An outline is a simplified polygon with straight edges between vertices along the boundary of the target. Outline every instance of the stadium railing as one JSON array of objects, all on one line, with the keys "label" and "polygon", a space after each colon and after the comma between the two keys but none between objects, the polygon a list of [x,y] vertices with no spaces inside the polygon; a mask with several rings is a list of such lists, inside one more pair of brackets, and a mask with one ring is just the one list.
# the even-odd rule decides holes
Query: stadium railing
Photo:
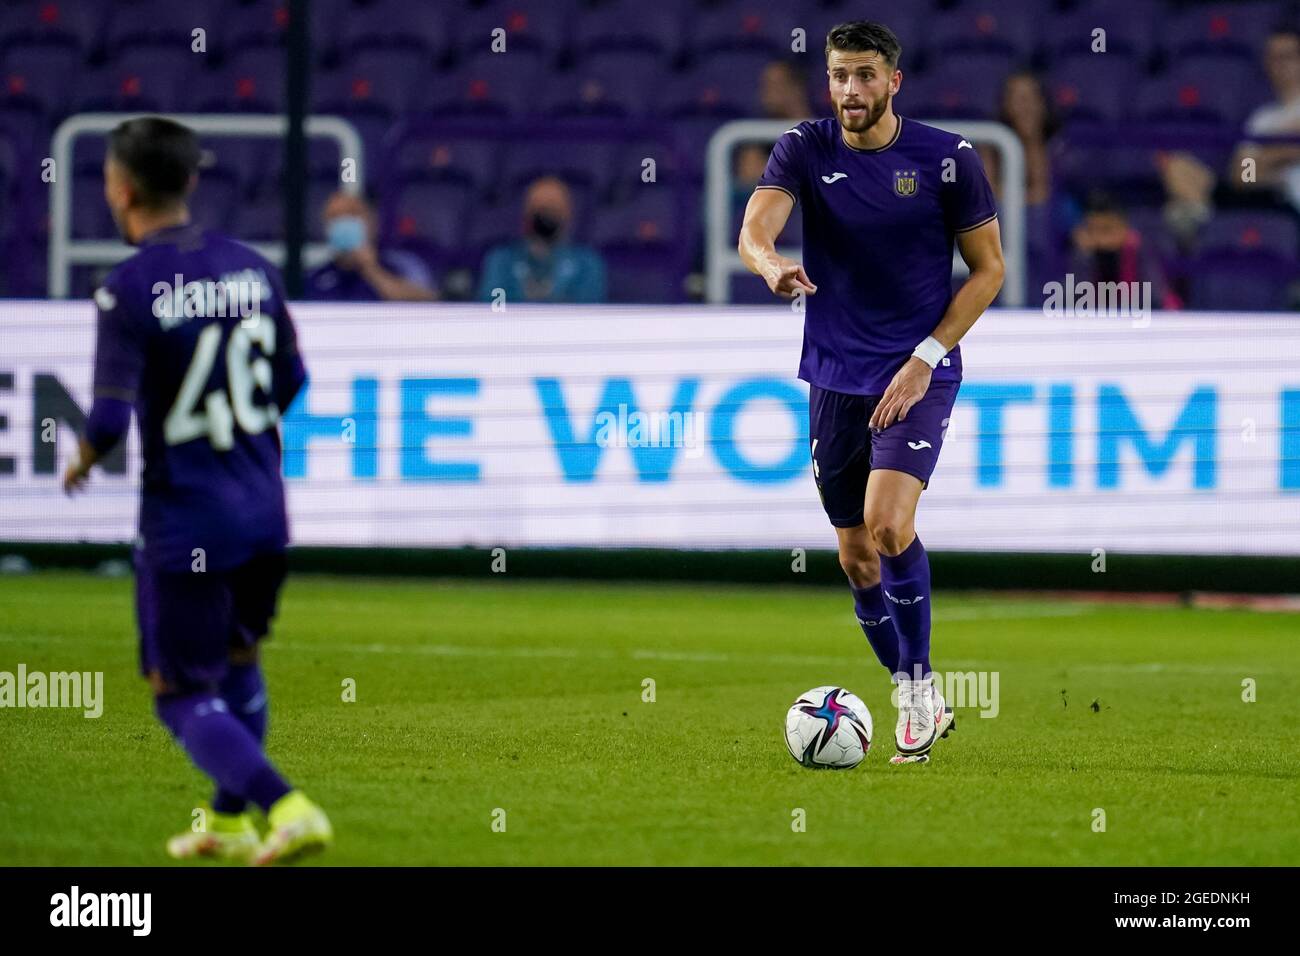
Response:
[{"label": "stadium railing", "polygon": [[[53,298],[65,298],[69,294],[71,268],[77,265],[111,265],[128,257],[135,250],[120,241],[74,240],[71,235],[72,186],[75,177],[65,172],[73,169],[73,148],[77,137],[107,134],[119,124],[140,114],[120,113],[84,113],[71,116],[59,125],[52,139],[51,155],[57,171],[51,203],[50,237],[48,255],[48,294]],[[282,138],[287,134],[288,119],[282,115],[164,114],[168,118],[187,125],[202,137]],[[365,158],[362,138],[351,122],[336,116],[308,116],[305,125],[306,137],[333,138],[339,145],[341,156],[356,160],[355,177],[340,182],[340,190],[360,195],[364,183]],[[249,243],[256,250],[278,266],[283,262],[285,250],[282,242]],[[309,263],[323,261],[328,257],[328,247],[323,243],[309,243],[304,248],[304,260]]]},{"label": "stadium railing", "polygon": [[[790,120],[740,120],[722,125],[709,141],[706,171],[707,222],[706,235],[706,298],[709,303],[722,304],[730,301],[730,279],[735,273],[749,274],[736,251],[737,237],[732,234],[732,152],[737,145],[748,142],[775,142],[791,125]],[[997,149],[1001,155],[1003,181],[999,212],[1006,263],[1006,274],[999,304],[1013,308],[1024,307],[1026,300],[1025,159],[1020,141],[1010,129],[999,123],[984,121],[945,120],[923,120],[927,124],[960,134],[971,141],[986,143]],[[955,271],[963,275],[966,265],[956,256]],[[782,250],[784,255],[797,256],[792,250]]]}]

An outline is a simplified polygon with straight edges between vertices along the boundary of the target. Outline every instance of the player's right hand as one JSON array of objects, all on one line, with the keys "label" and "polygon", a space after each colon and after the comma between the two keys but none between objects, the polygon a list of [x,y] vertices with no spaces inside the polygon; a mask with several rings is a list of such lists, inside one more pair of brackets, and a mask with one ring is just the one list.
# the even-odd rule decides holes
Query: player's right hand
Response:
[{"label": "player's right hand", "polygon": [[787,299],[792,299],[800,293],[807,295],[815,294],[817,288],[808,277],[801,264],[793,260],[781,257],[777,259],[773,267],[763,274],[770,290],[775,294]]},{"label": "player's right hand", "polygon": [[88,479],[89,469],[84,467],[80,461],[74,461],[68,465],[64,475],[62,484],[65,495],[71,496],[75,493],[84,489]]}]

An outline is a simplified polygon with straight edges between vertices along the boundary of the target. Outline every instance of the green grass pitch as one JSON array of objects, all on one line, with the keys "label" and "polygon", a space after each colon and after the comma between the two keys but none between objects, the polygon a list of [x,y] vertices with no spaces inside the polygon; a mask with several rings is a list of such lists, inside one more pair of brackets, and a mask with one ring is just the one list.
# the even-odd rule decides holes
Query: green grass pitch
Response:
[{"label": "green grass pitch", "polygon": [[[338,840],[321,864],[808,864],[1294,864],[1300,861],[1300,732],[1287,709],[1298,696],[1297,615],[936,594],[934,664],[939,669],[997,671],[1000,695],[997,717],[959,709],[957,729],[926,765],[893,767],[889,685],[855,624],[847,590],[352,579],[302,576],[290,579],[265,663],[272,694],[270,752],[281,769],[331,813]],[[146,687],[136,675],[131,581],[69,574],[0,578],[0,671],[104,671],[105,710],[97,721],[70,710],[0,710],[0,864],[161,864],[164,838],[187,825],[191,808],[208,795],[203,780],[153,719]],[[783,715],[796,694],[831,682],[863,696],[875,718],[874,746],[862,766],[846,772],[804,770],[789,757],[782,740]],[[1256,702],[1241,698],[1247,677],[1256,682]],[[355,680],[356,702],[343,701],[345,680]],[[643,701],[645,679],[654,680],[654,702]],[[1105,832],[1094,831],[1097,809],[1105,812]]]}]

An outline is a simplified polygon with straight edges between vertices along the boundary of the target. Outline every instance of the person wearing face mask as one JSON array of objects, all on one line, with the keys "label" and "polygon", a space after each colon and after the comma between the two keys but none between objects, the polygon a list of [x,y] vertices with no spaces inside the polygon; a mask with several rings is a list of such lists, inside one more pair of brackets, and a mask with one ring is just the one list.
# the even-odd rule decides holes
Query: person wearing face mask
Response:
[{"label": "person wearing face mask", "polygon": [[332,251],[332,260],[307,275],[304,292],[306,299],[336,301],[428,301],[436,298],[428,269],[415,255],[397,250],[378,251],[375,240],[375,222],[372,210],[361,197],[337,191],[328,199],[323,212],[327,241]]},{"label": "person wearing face mask", "polygon": [[570,242],[567,235],[572,216],[572,203],[567,186],[558,178],[546,177],[531,183],[525,196],[523,212],[523,238],[494,248],[486,255],[480,281],[478,299],[492,302],[504,294],[506,302],[595,303],[606,300],[606,272],[604,263],[594,249]]}]

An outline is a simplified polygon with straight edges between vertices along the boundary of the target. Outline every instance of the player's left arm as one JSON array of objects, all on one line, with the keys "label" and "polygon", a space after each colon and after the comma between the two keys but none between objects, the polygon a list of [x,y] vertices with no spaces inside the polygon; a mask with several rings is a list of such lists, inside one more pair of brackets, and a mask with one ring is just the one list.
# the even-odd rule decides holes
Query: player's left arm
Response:
[{"label": "player's left arm", "polygon": [[908,412],[925,394],[930,384],[933,369],[940,358],[956,346],[996,297],[1002,285],[1005,270],[998,221],[994,218],[980,226],[957,234],[956,241],[960,253],[969,268],[969,276],[954,296],[940,322],[931,334],[931,340],[918,346],[918,353],[924,351],[933,362],[918,354],[912,355],[894,377],[872,415],[870,424],[873,429],[882,429],[897,420],[904,420]]}]

